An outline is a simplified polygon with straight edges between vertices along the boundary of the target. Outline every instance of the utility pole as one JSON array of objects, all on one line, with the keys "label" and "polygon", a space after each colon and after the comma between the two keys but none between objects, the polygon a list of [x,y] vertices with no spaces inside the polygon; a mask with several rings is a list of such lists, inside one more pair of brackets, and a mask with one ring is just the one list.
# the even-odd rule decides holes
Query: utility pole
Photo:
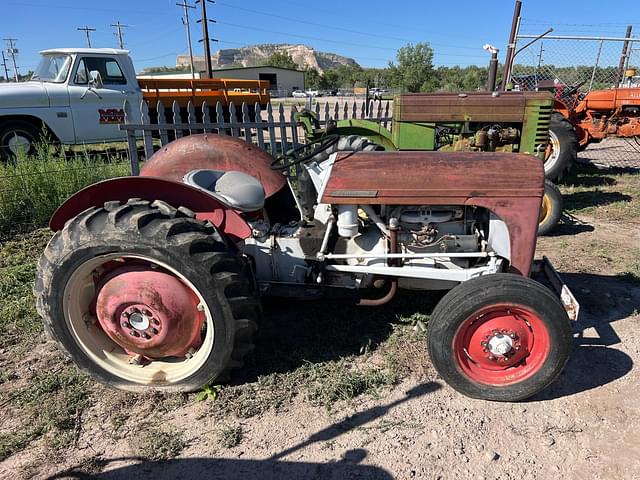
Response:
[{"label": "utility pole", "polygon": [[502,85],[502,91],[505,91],[510,80],[512,69],[512,65],[515,54],[516,41],[521,19],[520,17],[522,4],[522,0],[516,0],[514,10],[511,29],[504,67]]},{"label": "utility pole", "polygon": [[4,50],[2,50],[2,65],[4,69],[5,75],[5,81],[9,82],[9,76],[8,71],[5,54],[4,55]]},{"label": "utility pole", "polygon": [[124,37],[122,29],[124,28],[128,28],[130,26],[121,24],[118,19],[117,24],[111,24],[111,26],[116,28],[117,31],[113,34],[118,37],[119,41],[119,47],[120,49],[124,49]]},{"label": "utility pole", "polygon": [[632,29],[632,25],[628,25],[626,31],[625,39],[628,39],[624,41],[618,69],[616,73],[615,84],[614,82],[615,88],[619,86],[620,82],[623,78],[626,59],[627,59],[629,44],[629,38],[631,38]]},{"label": "utility pole", "polygon": [[208,22],[216,23],[216,20],[207,20],[207,11],[206,6],[207,2],[214,3],[214,0],[196,0],[196,3],[200,3],[201,7],[202,14],[202,18],[197,22],[202,23],[203,33],[203,38],[199,41],[204,43],[204,50],[206,63],[207,73],[208,78],[212,78],[212,68],[210,46],[210,41],[218,42],[218,40],[209,37],[208,26]]},{"label": "utility pole", "polygon": [[84,27],[78,27],[77,30],[80,31],[84,31],[86,35],[87,44],[90,49],[91,47],[90,32],[94,32],[97,29],[86,26]]},{"label": "utility pole", "polygon": [[7,51],[11,56],[14,69],[14,73],[15,81],[19,83],[19,74],[17,65],[16,60],[16,55],[18,54],[18,50],[15,45],[16,38],[5,38],[4,40],[9,43],[9,47]]},{"label": "utility pole", "polygon": [[188,49],[190,61],[190,67],[192,79],[195,79],[195,71],[191,40],[190,28],[189,9],[195,9],[195,6],[188,5],[188,1],[184,0],[183,3],[176,3],[177,6],[183,7],[184,11],[184,15],[182,19],[183,23],[186,28]]}]

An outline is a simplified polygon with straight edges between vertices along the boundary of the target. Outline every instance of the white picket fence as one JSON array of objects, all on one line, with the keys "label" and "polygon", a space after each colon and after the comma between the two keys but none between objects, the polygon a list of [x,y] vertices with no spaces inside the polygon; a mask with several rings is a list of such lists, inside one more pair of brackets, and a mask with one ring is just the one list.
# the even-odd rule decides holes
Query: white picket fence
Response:
[{"label": "white picket fence", "polygon": [[[124,105],[125,123],[119,126],[126,134],[132,176],[139,174],[139,158],[136,141],[142,137],[143,143],[144,157],[149,158],[154,152],[174,139],[187,135],[201,133],[216,133],[241,138],[260,147],[275,158],[285,152],[304,144],[304,133],[294,119],[294,114],[299,110],[294,106],[288,109],[281,103],[275,110],[270,102],[264,109],[257,103],[252,109],[245,103],[238,109],[231,103],[227,110],[219,102],[213,109],[204,101],[197,113],[193,104],[189,102],[185,111],[174,101],[169,112],[160,101],[155,107],[155,112],[150,116],[149,105],[144,101],[137,107],[126,101]],[[316,103],[313,108],[322,127],[330,120],[355,119],[366,119],[382,124],[386,129],[391,127],[390,101],[371,101],[368,110],[364,102],[353,101],[340,104],[336,101],[333,105]],[[134,108],[139,108],[139,115],[134,115]],[[138,117],[141,122],[134,122]]]}]

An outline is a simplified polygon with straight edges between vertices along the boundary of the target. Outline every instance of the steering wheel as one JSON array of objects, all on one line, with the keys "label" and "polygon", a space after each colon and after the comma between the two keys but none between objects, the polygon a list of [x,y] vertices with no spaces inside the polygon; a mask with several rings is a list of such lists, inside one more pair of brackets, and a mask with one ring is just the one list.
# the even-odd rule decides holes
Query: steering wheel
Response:
[{"label": "steering wheel", "polygon": [[293,166],[307,161],[311,159],[321,152],[326,150],[338,142],[340,135],[332,134],[334,135],[325,135],[315,140],[290,150],[284,154],[276,158],[271,164],[271,168],[275,170],[286,170]]},{"label": "steering wheel", "polygon": [[576,93],[579,89],[581,87],[586,83],[586,79],[575,84],[564,91],[562,92],[562,96],[570,96]]}]

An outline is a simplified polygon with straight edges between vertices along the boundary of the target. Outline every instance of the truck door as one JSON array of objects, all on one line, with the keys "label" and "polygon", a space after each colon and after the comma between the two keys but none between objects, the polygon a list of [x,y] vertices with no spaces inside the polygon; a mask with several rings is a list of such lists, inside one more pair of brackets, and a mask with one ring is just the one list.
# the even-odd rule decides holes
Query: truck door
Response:
[{"label": "truck door", "polygon": [[[136,78],[128,79],[124,73],[117,57],[101,56],[88,56],[79,56],[69,82],[69,93],[70,105],[75,129],[76,143],[92,143],[104,141],[111,141],[125,138],[125,132],[120,130],[118,125],[124,122],[124,112],[123,107],[125,99],[130,101],[134,107],[133,111],[139,110],[141,95]],[[91,71],[98,71],[102,80],[102,86],[90,86]]]}]

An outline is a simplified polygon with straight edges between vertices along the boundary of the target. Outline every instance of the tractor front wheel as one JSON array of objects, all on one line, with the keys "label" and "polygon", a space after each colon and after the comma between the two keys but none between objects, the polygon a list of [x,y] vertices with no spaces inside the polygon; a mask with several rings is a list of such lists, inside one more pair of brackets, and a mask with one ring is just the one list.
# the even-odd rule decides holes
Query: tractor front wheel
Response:
[{"label": "tractor front wheel", "polygon": [[542,201],[539,219],[538,236],[544,236],[551,232],[557,225],[561,218],[563,209],[563,198],[560,190],[555,184],[550,181],[545,179],[544,195]]},{"label": "tractor front wheel", "polygon": [[40,260],[34,291],[45,328],[81,369],[103,383],[124,390],[194,391],[205,384],[225,376],[229,369],[241,366],[244,354],[250,350],[260,311],[255,285],[249,264],[228,240],[209,223],[195,220],[193,212],[158,201],[151,203],[133,198],[126,203],[108,202],[101,208],[90,208],[69,221],[51,240]]},{"label": "tractor front wheel", "polygon": [[428,329],[428,348],[431,359],[437,371],[451,387],[470,397],[495,401],[517,401],[525,399],[543,390],[557,378],[568,359],[571,347],[572,335],[568,317],[562,305],[550,290],[531,279],[511,274],[494,274],[473,279],[456,286],[438,303],[430,318]]}]

